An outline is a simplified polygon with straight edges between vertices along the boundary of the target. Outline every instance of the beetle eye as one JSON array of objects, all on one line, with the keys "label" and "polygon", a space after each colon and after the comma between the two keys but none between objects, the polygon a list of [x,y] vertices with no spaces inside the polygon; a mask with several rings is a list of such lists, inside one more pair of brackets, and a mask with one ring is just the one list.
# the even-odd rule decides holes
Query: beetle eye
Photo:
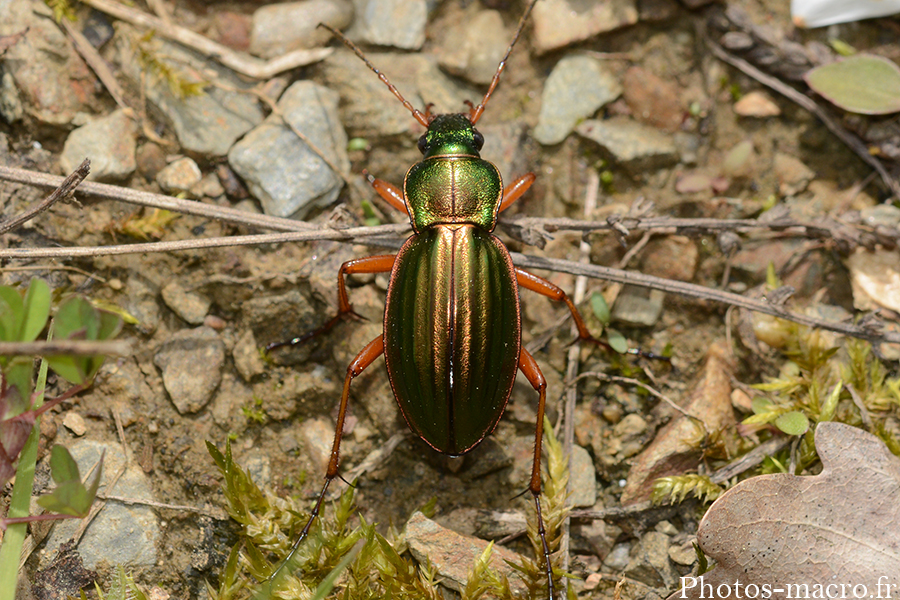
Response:
[{"label": "beetle eye", "polygon": [[419,139],[417,143],[417,146],[420,152],[424,155],[426,151],[427,146],[427,142],[426,135],[423,134]]},{"label": "beetle eye", "polygon": [[484,142],[484,137],[479,131],[475,130],[474,133],[474,142],[477,150],[481,150],[483,146]]}]

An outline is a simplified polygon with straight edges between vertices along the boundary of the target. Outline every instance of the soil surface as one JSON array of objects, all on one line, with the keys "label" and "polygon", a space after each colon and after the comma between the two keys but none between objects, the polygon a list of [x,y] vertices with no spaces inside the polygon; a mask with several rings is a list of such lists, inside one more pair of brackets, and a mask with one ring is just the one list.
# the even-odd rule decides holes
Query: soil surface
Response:
[{"label": "soil surface", "polygon": [[[231,440],[236,459],[274,493],[312,500],[320,489],[347,367],[362,348],[381,333],[387,274],[349,276],[349,298],[362,320],[349,319],[295,348],[279,349],[263,360],[258,348],[313,330],[335,314],[337,269],[349,259],[394,251],[400,237],[373,246],[325,241],[79,258],[3,261],[3,285],[44,277],[61,293],[78,292],[134,316],[122,335],[137,340],[134,356],[109,359],[90,390],[48,414],[42,424],[42,457],[51,444],[121,443],[115,420],[122,424],[129,462],[148,480],[155,506],[150,558],[134,567],[136,581],[179,598],[203,597],[238,537],[224,512],[219,473],[205,446]],[[723,6],[688,8],[671,0],[650,0],[637,6],[636,21],[539,54],[527,27],[478,126],[488,140],[482,156],[499,164],[506,182],[530,170],[538,176],[532,188],[502,216],[508,221],[519,215],[595,220],[626,214],[695,218],[753,218],[778,204],[799,220],[873,209],[891,194],[878,176],[814,116],[713,56],[702,38],[722,39]],[[743,294],[763,285],[770,262],[796,291],[795,307],[815,303],[855,311],[845,250],[823,241],[759,230],[738,235],[741,247],[728,254],[714,233],[666,230],[650,233],[552,231],[543,249],[524,244],[511,227],[501,225],[496,232],[514,252],[625,268]],[[529,481],[538,395],[520,376],[497,430],[465,458],[444,458],[408,432],[386,459],[361,477],[356,487],[360,513],[383,529],[403,526],[414,511],[436,497],[436,520],[473,534],[471,510],[531,511],[530,495],[514,498]],[[737,313],[708,301],[636,290],[591,279],[578,301],[591,331],[602,330],[588,299],[601,292],[613,306],[613,325],[634,349],[671,354],[671,362],[617,356],[582,343],[578,370],[639,378],[681,403],[716,342],[726,343],[735,352],[733,380],[751,385],[776,372],[784,360],[770,350],[749,348],[739,341]],[[581,520],[573,522],[569,564],[583,597],[612,597],[612,588],[597,585],[622,575],[642,583],[648,597],[664,597],[693,566],[690,544],[701,510],[689,502],[641,524]],[[617,507],[634,458],[676,413],[640,388],[587,376],[578,383],[574,441],[590,456],[586,485],[596,483],[595,511]],[[3,247],[105,246],[151,240],[176,240],[257,233],[257,229],[185,214],[171,220],[148,209],[79,194],[4,237]],[[125,100],[134,110],[135,164],[126,175],[106,179],[123,187],[164,193],[157,174],[183,156],[191,159],[201,175],[183,195],[205,203],[260,212],[260,205],[233,170],[228,155],[185,149],[170,122],[125,73],[124,53],[110,49],[125,30],[116,25],[115,38],[100,50],[125,88]],[[339,88],[338,110],[350,141],[348,179],[336,202],[305,210],[304,219],[317,224],[405,223],[406,217],[383,202],[360,175],[365,171],[398,185],[420,156],[416,144],[422,128],[406,114],[402,131],[384,132],[349,111],[360,102],[388,102],[391,98],[353,98],[352,85]],[[117,108],[90,72],[89,100],[68,118],[50,122],[24,93],[22,118],[0,124],[0,164],[54,174],[63,173],[60,160],[72,130]],[[380,359],[353,381],[340,455],[344,472],[406,429]],[[448,39],[484,10],[498,10],[506,45],[524,8],[521,2],[445,2],[429,4],[421,51],[361,43],[386,75],[407,84],[404,60],[421,56],[449,61],[456,48]],[[548,417],[558,424],[566,392],[567,354],[574,337],[565,305],[526,291],[521,294],[524,345],[533,353],[548,382]],[[544,103],[571,104],[592,81],[573,81],[560,98],[542,96],[560,59],[578,55],[597,61],[619,90],[610,102],[579,116],[541,116]],[[200,3],[162,2],[177,23],[239,49],[248,42],[249,16],[260,7],[253,3]],[[776,45],[828,41],[826,31],[793,29],[785,2],[741,2],[749,22],[772,29]],[[896,21],[877,20],[840,27],[841,41],[896,57]],[[337,88],[333,58],[286,72],[268,83],[275,90],[302,79]],[[18,213],[47,190],[2,182],[0,196],[4,217]],[[649,575],[647,532],[662,538],[671,563],[666,576]],[[558,143],[542,144],[531,133],[546,119],[568,131]],[[464,71],[443,75],[476,102],[487,87],[467,80]],[[58,549],[45,540],[29,561],[29,573],[45,567]],[[534,271],[572,295],[576,278],[564,273]],[[756,91],[764,107],[739,116],[734,105]],[[605,127],[603,139],[623,136],[622,146],[606,146],[593,138],[590,123]],[[117,561],[114,547],[93,567],[105,578]],[[75,28],[90,28],[88,17],[117,22],[81,6]],[[361,70],[359,95],[367,92],[376,75]],[[584,200],[596,192],[596,208],[585,215]],[[129,498],[141,488],[136,484],[114,494]],[[528,544],[513,541],[511,548],[529,554]],[[67,384],[51,378],[51,395]]]}]

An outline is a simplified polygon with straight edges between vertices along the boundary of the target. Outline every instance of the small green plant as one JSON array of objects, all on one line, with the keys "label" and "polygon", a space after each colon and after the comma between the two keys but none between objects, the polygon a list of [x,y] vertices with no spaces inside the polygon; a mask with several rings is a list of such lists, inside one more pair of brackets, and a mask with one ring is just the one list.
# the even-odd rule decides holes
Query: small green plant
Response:
[{"label": "small green plant", "polygon": [[[116,569],[111,579],[107,593],[105,595],[99,585],[95,583],[95,587],[98,600],[147,600],[147,596],[134,581],[131,575],[126,573],[124,569],[121,565],[117,565]],[[87,600],[86,594],[82,591],[81,596],[81,600]]]},{"label": "small green plant", "polygon": [[[244,470],[233,461],[230,440],[222,453],[214,444],[207,442],[208,449],[223,477],[223,489],[228,513],[241,527],[241,539],[233,549],[216,587],[207,586],[211,600],[236,600],[272,598],[357,600],[375,598],[422,600],[439,600],[438,577],[430,563],[418,564],[406,556],[406,543],[402,534],[392,531],[384,537],[362,518],[355,519],[354,489],[351,485],[331,507],[325,506],[313,525],[293,565],[273,584],[267,582],[290,551],[293,541],[310,516],[295,499],[276,496],[258,487]],[[568,478],[567,465],[561,446],[553,435],[549,422],[545,421],[545,445],[548,456],[542,503],[550,551],[558,549],[561,537],[561,525],[567,514],[565,487]],[[506,579],[489,566],[491,546],[474,564],[462,596],[463,600],[475,600],[486,597],[508,600],[515,598]],[[526,584],[529,598],[546,598],[546,584],[536,520],[529,511],[528,535],[537,557],[513,566]]]},{"label": "small green plant", "polygon": [[268,420],[268,416],[263,406],[263,400],[255,396],[254,397],[249,406],[242,406],[241,410],[247,419],[263,425]]},{"label": "small green plant", "polygon": [[667,502],[677,503],[683,501],[690,495],[704,502],[711,502],[718,498],[725,490],[720,486],[712,482],[708,476],[692,474],[664,477],[656,479],[652,487],[651,500],[654,504],[661,504]]},{"label": "small green plant", "polygon": [[[7,515],[0,518],[0,529],[5,529],[0,550],[0,573],[16,573],[28,521],[86,517],[94,498],[100,479],[100,468],[94,475],[90,484],[83,483],[77,466],[65,448],[56,445],[52,450],[50,462],[52,478],[57,485],[52,492],[38,499],[40,505],[53,512],[34,516],[29,515],[29,510],[39,436],[39,418],[45,411],[89,386],[105,356],[67,353],[58,350],[44,355],[35,381],[35,356],[15,350],[34,342],[47,326],[53,303],[50,287],[40,279],[33,279],[25,292],[12,287],[0,286],[0,340],[12,347],[9,354],[0,355],[0,485],[16,475]],[[56,305],[51,334],[55,340],[99,341],[113,338],[121,328],[121,320],[113,314],[96,309],[84,298],[71,297]],[[44,403],[44,390],[49,367],[74,386],[61,395]],[[2,577],[0,581],[0,600],[14,600],[17,577]]]}]

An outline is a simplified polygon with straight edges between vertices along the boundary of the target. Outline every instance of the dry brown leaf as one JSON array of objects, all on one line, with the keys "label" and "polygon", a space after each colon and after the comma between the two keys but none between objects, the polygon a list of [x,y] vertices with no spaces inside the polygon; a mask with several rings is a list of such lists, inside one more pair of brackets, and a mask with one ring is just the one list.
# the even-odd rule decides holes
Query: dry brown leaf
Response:
[{"label": "dry brown leaf", "polygon": [[731,387],[732,355],[724,344],[714,343],[707,354],[707,362],[683,404],[684,411],[696,418],[692,419],[682,414],[676,415],[655,437],[652,443],[633,460],[621,498],[622,505],[629,505],[649,499],[654,481],[661,477],[681,474],[696,469],[702,457],[701,445],[704,434],[726,433],[734,430],[735,420],[731,404]]},{"label": "dry brown leaf", "polygon": [[[780,600],[790,598],[878,598],[897,597],[900,579],[900,459],[891,454],[881,440],[863,430],[839,423],[826,422],[817,426],[815,443],[824,468],[817,476],[767,475],[749,479],[731,489],[713,504],[699,526],[698,543],[705,553],[718,565],[702,577],[706,598],[723,597],[726,588],[716,591],[719,586],[728,586],[734,598],[735,582],[741,583],[741,596]],[[682,579],[682,586],[695,585],[672,594],[669,599],[702,597],[700,577]]]}]

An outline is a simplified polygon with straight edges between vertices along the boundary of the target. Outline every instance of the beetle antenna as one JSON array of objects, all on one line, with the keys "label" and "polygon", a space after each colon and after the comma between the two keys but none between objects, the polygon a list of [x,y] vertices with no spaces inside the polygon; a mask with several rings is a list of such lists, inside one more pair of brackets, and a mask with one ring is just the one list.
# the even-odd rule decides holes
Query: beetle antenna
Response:
[{"label": "beetle antenna", "polygon": [[501,74],[504,70],[512,51],[524,29],[527,20],[538,0],[532,0],[529,4],[519,21],[516,32],[503,58],[500,62],[487,91],[481,102],[475,107],[470,109],[469,118],[473,125],[477,123],[484,111],[485,107],[498,84]]},{"label": "beetle antenna", "polygon": [[324,23],[319,23],[318,27],[326,29],[335,37],[356,54],[366,65],[369,69],[375,73],[378,77],[389,89],[394,95],[421,125],[427,128],[429,125],[429,120],[428,115],[415,108],[410,102],[405,99],[399,91],[380,70],[375,67],[366,57],[360,48],[347,38],[339,31]]}]

